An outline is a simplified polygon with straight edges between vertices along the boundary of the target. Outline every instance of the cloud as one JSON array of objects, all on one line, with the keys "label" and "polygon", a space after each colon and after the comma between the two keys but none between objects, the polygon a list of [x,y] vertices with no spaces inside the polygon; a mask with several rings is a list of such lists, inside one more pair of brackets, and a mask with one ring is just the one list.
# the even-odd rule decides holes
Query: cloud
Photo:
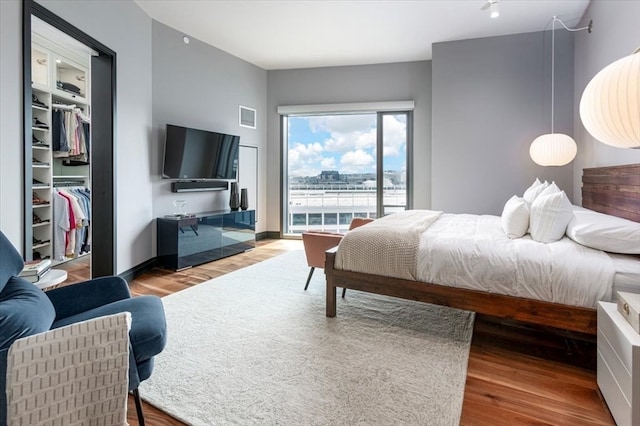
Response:
[{"label": "cloud", "polygon": [[311,131],[316,132],[328,133],[329,137],[324,140],[323,144],[327,152],[332,152],[345,153],[352,150],[363,149],[371,149],[375,148],[376,140],[376,114],[345,114],[341,115],[314,116],[308,118],[308,124]]},{"label": "cloud", "polygon": [[402,154],[406,151],[406,120],[404,115],[385,115],[383,119],[383,142],[384,140],[383,155],[386,157],[396,157]]},{"label": "cloud", "polygon": [[345,153],[341,158],[340,163],[341,163],[340,172],[345,173],[373,172],[375,165],[375,160],[373,156],[363,150],[357,150]]},{"label": "cloud", "polygon": [[307,145],[299,143],[296,143],[294,147],[289,149],[288,154],[288,162],[289,174],[295,176],[311,176],[319,174],[318,163],[323,159],[322,154],[324,150],[320,143],[315,142]]},{"label": "cloud", "polygon": [[[352,115],[334,115],[302,117],[295,118],[305,120],[306,125],[301,122],[298,126],[302,126],[298,136],[305,142],[293,142],[288,152],[289,160],[289,175],[294,176],[316,176],[323,170],[338,170],[342,173],[375,172],[375,158],[377,134],[375,114],[354,114]],[[406,154],[406,119],[404,115],[385,115],[383,119],[384,143],[383,155],[390,160],[385,160],[385,167],[395,168],[398,161],[404,162],[403,158]],[[290,127],[289,135],[299,139],[290,132],[298,133]]]},{"label": "cloud", "polygon": [[335,158],[331,157],[326,157],[321,160],[321,165],[324,171],[325,170],[335,170],[336,168],[336,162]]}]

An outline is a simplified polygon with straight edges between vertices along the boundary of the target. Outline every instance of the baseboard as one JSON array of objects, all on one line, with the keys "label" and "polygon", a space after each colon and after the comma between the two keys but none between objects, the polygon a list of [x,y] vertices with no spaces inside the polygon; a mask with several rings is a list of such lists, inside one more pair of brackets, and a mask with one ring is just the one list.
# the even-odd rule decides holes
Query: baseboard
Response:
[{"label": "baseboard", "polygon": [[123,278],[129,283],[139,276],[151,270],[156,267],[160,266],[158,258],[154,257],[126,271],[119,274],[118,275]]},{"label": "baseboard", "polygon": [[262,240],[265,239],[280,239],[281,237],[279,232],[273,231],[263,231],[265,232],[256,233],[256,241]]}]

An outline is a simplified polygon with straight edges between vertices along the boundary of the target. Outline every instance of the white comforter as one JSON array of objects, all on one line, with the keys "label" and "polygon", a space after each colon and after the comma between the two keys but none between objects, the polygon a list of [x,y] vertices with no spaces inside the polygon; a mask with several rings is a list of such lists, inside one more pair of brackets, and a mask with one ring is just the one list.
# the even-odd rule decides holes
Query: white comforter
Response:
[{"label": "white comforter", "polygon": [[595,308],[598,300],[611,300],[611,291],[615,271],[612,260],[603,252],[579,245],[566,237],[557,242],[546,244],[535,242],[528,235],[519,239],[510,240],[501,229],[500,217],[459,214],[442,214],[439,219],[421,234],[417,263],[417,277],[419,281],[490,292],[563,304]]}]

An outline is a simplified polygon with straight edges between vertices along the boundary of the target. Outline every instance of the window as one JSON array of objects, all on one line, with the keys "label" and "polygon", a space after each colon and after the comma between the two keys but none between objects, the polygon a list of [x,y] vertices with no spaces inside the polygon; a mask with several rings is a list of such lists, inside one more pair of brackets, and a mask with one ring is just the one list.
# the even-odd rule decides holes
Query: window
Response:
[{"label": "window", "polygon": [[[298,234],[306,230],[346,231],[353,217],[367,217],[374,218],[410,208],[410,163],[408,155],[411,145],[412,115],[410,111],[395,112],[382,112],[282,115],[284,180],[283,197],[284,207],[283,227],[284,234]],[[303,216],[307,222],[301,223]]]}]

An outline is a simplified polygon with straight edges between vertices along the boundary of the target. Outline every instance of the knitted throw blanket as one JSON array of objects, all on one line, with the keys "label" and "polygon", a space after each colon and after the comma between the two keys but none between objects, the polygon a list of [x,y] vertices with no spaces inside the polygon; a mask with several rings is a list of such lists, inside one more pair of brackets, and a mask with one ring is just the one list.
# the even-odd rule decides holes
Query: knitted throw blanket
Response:
[{"label": "knitted throw blanket", "polygon": [[346,233],[339,246],[336,254],[335,269],[413,280],[417,280],[416,267],[417,263],[416,259],[421,235],[443,212],[427,210],[408,210],[383,217],[363,226],[354,229]]}]

